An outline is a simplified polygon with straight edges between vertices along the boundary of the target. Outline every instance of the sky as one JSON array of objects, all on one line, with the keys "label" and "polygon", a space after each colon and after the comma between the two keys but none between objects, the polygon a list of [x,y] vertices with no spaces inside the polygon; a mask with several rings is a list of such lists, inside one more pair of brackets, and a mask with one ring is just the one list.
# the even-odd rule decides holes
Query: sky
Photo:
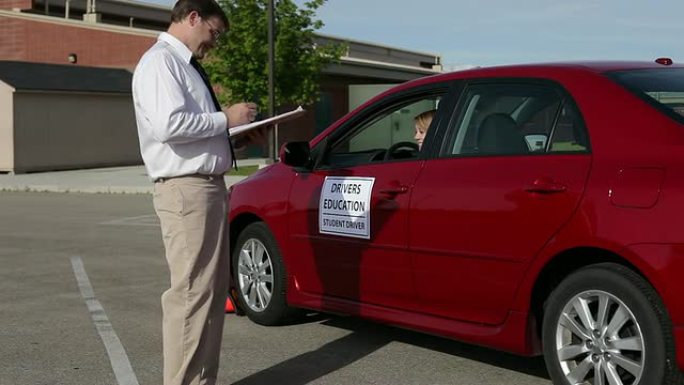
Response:
[{"label": "sky", "polygon": [[[670,57],[676,62],[684,62],[684,0],[400,0],[328,0],[315,14],[326,25],[317,32],[328,35],[440,55],[445,69],[456,69],[473,66],[486,66],[521,63],[576,60],[653,60],[659,57]],[[143,0],[157,4],[172,5],[174,0]],[[294,0],[301,7],[306,0]]]}]

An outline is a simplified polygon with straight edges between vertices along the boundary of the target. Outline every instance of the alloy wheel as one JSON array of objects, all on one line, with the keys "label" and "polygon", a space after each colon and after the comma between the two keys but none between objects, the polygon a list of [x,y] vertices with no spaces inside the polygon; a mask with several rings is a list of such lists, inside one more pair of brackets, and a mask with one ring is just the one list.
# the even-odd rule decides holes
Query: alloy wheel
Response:
[{"label": "alloy wheel", "polygon": [[273,268],[270,256],[263,243],[259,240],[254,238],[249,238],[242,246],[239,254],[237,276],[241,294],[244,301],[250,309],[256,312],[263,312],[268,306],[273,294]]},{"label": "alloy wheel", "polygon": [[642,330],[633,313],[619,298],[607,292],[595,290],[580,293],[571,298],[564,307],[556,326],[555,341],[558,361],[568,383],[584,385],[629,385],[638,384],[644,370],[644,360],[646,354]]}]

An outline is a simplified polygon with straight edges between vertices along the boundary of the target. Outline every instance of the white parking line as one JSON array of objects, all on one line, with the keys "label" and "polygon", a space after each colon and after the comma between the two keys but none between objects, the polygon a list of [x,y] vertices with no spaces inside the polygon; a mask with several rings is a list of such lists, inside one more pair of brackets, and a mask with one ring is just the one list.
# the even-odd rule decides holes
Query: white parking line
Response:
[{"label": "white parking line", "polygon": [[80,292],[87,306],[94,324],[102,340],[108,354],[113,371],[119,385],[139,385],[139,384],[124,348],[107,317],[105,312],[99,301],[95,298],[93,290],[80,257],[72,257],[71,262]]}]

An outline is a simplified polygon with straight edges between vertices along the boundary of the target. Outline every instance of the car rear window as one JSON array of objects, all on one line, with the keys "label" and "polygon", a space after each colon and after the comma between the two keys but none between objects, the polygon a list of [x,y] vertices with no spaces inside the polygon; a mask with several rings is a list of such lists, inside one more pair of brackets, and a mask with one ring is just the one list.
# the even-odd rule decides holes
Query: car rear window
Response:
[{"label": "car rear window", "polygon": [[639,70],[616,71],[607,73],[607,76],[648,102],[669,116],[681,123],[684,123],[684,68],[671,68]]}]

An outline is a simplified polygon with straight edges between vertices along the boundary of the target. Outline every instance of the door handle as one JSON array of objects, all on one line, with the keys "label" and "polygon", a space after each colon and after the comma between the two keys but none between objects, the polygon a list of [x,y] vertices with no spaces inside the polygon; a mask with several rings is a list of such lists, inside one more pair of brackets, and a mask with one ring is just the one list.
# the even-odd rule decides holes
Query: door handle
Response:
[{"label": "door handle", "polygon": [[391,196],[395,196],[399,194],[403,194],[407,192],[408,192],[409,187],[405,185],[401,185],[399,186],[382,189],[379,192],[382,194]]},{"label": "door handle", "polygon": [[525,191],[532,193],[545,194],[550,194],[564,192],[567,190],[567,186],[563,184],[555,182],[550,180],[538,179],[531,185],[525,188]]}]

